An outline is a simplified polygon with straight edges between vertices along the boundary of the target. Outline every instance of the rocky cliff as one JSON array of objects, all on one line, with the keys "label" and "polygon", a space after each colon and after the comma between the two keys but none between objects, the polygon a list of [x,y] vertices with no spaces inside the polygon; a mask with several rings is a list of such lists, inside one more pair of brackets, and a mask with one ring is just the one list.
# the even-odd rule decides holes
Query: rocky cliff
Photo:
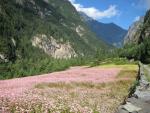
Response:
[{"label": "rocky cliff", "polygon": [[141,34],[141,29],[143,25],[144,19],[145,18],[141,17],[140,20],[137,21],[132,24],[129,29],[127,35],[126,35],[124,40],[124,44],[134,43],[138,43],[139,42],[139,38]]},{"label": "rocky cliff", "polygon": [[141,17],[139,21],[137,21],[134,23],[133,24],[129,29],[127,35],[125,36],[124,43],[125,44],[133,43],[138,44],[142,43],[144,39],[149,37],[150,39],[150,11],[146,11],[148,12],[146,13],[145,17]]},{"label": "rocky cliff", "polygon": [[37,47],[41,49],[46,53],[51,56],[55,58],[59,58],[57,59],[63,58],[67,59],[68,58],[77,57],[77,55],[73,48],[71,47],[70,42],[62,43],[56,41],[58,40],[56,40],[51,36],[50,38],[43,34],[40,35],[39,33],[38,35],[33,37],[32,40],[32,45],[35,47]]}]

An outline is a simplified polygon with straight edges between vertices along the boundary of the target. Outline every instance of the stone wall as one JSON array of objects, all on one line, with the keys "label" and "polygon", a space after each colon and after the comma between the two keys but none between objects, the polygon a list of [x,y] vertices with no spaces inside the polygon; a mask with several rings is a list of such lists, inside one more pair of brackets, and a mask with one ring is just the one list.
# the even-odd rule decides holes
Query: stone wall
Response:
[{"label": "stone wall", "polygon": [[[146,65],[144,65],[140,63],[139,65],[140,69],[139,70],[139,74],[137,78],[138,84],[137,83],[135,89],[134,89],[129,93],[129,97],[125,100],[124,104],[120,105],[117,112],[115,113],[150,113],[150,83],[147,79],[146,76],[150,76],[150,68]],[[145,69],[149,71],[148,75],[144,75],[146,74],[144,70],[145,70]]]}]

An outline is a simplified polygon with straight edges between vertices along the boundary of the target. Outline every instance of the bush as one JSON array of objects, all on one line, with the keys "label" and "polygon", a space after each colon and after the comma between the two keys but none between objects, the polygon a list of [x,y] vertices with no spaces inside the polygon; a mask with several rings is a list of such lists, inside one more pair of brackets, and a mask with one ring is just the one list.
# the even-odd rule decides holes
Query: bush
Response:
[{"label": "bush", "polygon": [[70,67],[71,66],[75,66],[86,65],[92,60],[88,58],[81,58],[83,57],[78,58],[66,59],[57,59],[49,58],[42,57],[44,58],[38,58],[34,59],[30,58],[31,59],[18,60],[15,62],[14,63],[0,64],[0,79],[6,79],[19,77],[23,77],[35,75],[39,74],[48,73],[56,71],[59,71],[64,70]]}]

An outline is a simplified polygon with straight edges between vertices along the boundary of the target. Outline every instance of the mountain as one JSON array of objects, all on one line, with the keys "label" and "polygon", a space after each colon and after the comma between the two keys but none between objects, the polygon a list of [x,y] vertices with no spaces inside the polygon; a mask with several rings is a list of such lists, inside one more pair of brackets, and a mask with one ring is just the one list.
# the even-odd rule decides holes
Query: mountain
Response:
[{"label": "mountain", "polygon": [[133,24],[130,28],[127,35],[124,40],[124,47],[121,51],[122,56],[131,59],[139,60],[145,63],[150,63],[150,9],[146,14],[144,18],[142,18],[138,21]]},{"label": "mountain", "polygon": [[125,35],[126,35],[127,31],[124,29],[113,23],[109,23],[107,24],[99,22],[89,17],[84,13],[80,12],[81,17],[82,15],[82,20],[86,21],[87,24],[96,35],[101,38],[106,42],[115,46],[119,47],[121,46]]},{"label": "mountain", "polygon": [[141,17],[138,21],[134,22],[129,28],[128,32],[124,39],[124,45],[131,43],[138,43],[139,42],[139,38],[141,34],[141,30],[140,30],[142,26],[144,21],[144,17]]},{"label": "mountain", "polygon": [[76,10],[71,4],[68,0],[1,0],[0,5],[0,59],[6,61],[14,61],[17,59],[34,59],[39,58],[44,56],[48,56],[59,59],[64,58],[68,58],[81,56],[85,56],[94,54],[97,49],[106,49],[110,47],[101,40],[96,37],[95,33],[92,32],[85,23],[86,22],[82,21],[80,16]]}]

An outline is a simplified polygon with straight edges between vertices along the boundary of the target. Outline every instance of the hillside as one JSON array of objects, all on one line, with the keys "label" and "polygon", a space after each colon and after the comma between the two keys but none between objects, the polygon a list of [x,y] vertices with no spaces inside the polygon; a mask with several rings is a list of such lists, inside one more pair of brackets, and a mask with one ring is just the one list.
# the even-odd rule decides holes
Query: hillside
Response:
[{"label": "hillside", "polygon": [[[75,65],[79,65],[85,61],[87,57],[94,56],[97,50],[102,49],[108,49],[109,46],[99,39],[96,36],[81,19],[80,15],[78,13],[68,0],[8,0],[2,0],[0,3],[0,64],[0,72],[1,74],[0,79],[6,78],[19,77],[38,74],[41,73],[45,73],[64,69],[70,66]],[[70,59],[72,60],[65,60]]]},{"label": "hillside", "polygon": [[19,58],[40,56],[46,53],[46,54],[55,58],[69,58],[78,56],[82,56],[93,53],[98,48],[104,48],[108,46],[102,41],[97,39],[95,35],[90,30],[80,18],[80,16],[73,6],[66,0],[31,0],[33,1],[27,0],[13,0],[9,1],[5,0],[1,0],[0,7],[1,8],[0,13],[0,40],[1,40],[0,45],[0,53],[1,59],[9,60],[11,61]]},{"label": "hillside", "polygon": [[140,28],[141,30],[142,24],[143,26],[144,18],[142,17],[141,16],[140,20],[137,21],[132,24],[129,29],[127,34],[124,39],[124,45],[131,43],[138,43],[139,41],[139,37],[141,33]]},{"label": "hillside", "polygon": [[127,31],[119,26],[113,23],[107,23],[109,24],[105,23],[99,22],[89,17],[85,14],[81,12],[80,13],[81,17],[82,15],[83,20],[85,20],[88,25],[95,34],[96,32],[96,34],[99,38],[103,40],[109,44],[113,45],[117,47],[118,47],[122,46],[124,37],[126,35]]},{"label": "hillside", "polygon": [[[150,9],[146,14],[142,23],[140,19],[140,21],[133,24],[134,25],[129,28],[133,28],[131,29],[133,30],[129,29],[128,34],[129,38],[127,37],[126,37],[124,42],[125,42],[124,48],[120,51],[121,55],[121,56],[126,57],[130,59],[140,60],[141,61],[145,63],[150,63],[150,31],[149,33],[150,29]],[[131,40],[128,40],[129,39]]]}]

